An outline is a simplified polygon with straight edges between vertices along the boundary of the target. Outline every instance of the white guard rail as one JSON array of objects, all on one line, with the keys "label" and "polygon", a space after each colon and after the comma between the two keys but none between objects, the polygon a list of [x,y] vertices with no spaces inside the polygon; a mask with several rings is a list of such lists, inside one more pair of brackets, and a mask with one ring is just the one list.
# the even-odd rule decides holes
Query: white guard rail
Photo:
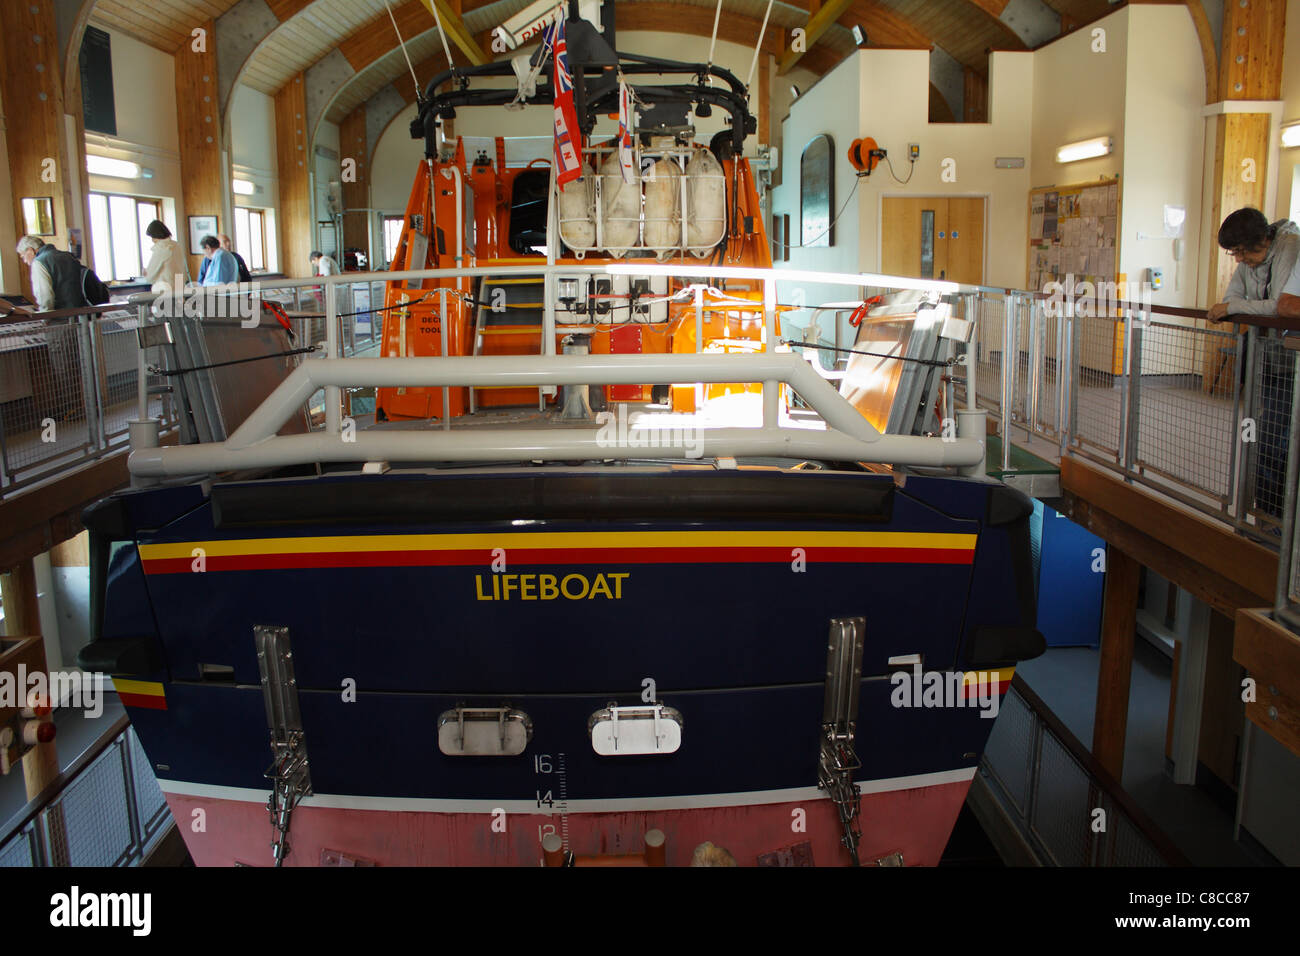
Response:
[{"label": "white guard rail", "polygon": [[338,426],[305,435],[280,436],[276,434],[318,389],[367,386],[516,386],[628,384],[672,381],[710,383],[763,382],[766,392],[780,382],[794,388],[823,419],[827,428],[779,427],[765,400],[763,427],[703,429],[700,434],[700,458],[776,456],[927,466],[977,466],[983,461],[983,443],[976,438],[945,439],[881,434],[803,359],[792,353],[756,355],[634,355],[328,359],[307,361],[294,370],[224,443],[135,449],[128,460],[131,473],[140,477],[178,476],[316,462],[509,461],[683,457],[680,447],[612,447],[599,428],[370,430],[345,434]]}]

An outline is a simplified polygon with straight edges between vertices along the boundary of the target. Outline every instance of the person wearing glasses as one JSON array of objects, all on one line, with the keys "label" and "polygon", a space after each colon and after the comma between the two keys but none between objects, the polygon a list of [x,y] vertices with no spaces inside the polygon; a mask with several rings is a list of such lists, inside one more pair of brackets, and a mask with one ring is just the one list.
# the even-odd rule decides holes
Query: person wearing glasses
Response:
[{"label": "person wearing glasses", "polygon": [[[1271,224],[1260,210],[1245,206],[1226,217],[1218,232],[1218,242],[1238,263],[1224,296],[1224,301],[1211,306],[1207,313],[1208,319],[1218,322],[1229,316],[1259,316],[1272,317],[1278,315],[1278,301],[1291,277],[1300,256],[1300,228],[1290,220],[1280,220]],[[1276,327],[1275,323],[1251,323]]]},{"label": "person wearing glasses", "polygon": [[1282,348],[1281,332],[1290,326],[1300,328],[1300,309],[1295,316],[1286,317],[1295,296],[1285,294],[1293,280],[1300,248],[1300,229],[1289,219],[1270,224],[1262,212],[1248,206],[1230,214],[1219,229],[1218,242],[1238,263],[1222,301],[1208,309],[1207,318],[1218,323],[1229,317],[1259,327],[1256,350],[1260,357],[1258,378],[1255,385],[1258,414],[1258,446],[1255,474],[1254,504],[1258,510],[1280,520],[1286,497],[1286,470],[1291,422],[1291,407],[1294,384],[1294,353]]}]

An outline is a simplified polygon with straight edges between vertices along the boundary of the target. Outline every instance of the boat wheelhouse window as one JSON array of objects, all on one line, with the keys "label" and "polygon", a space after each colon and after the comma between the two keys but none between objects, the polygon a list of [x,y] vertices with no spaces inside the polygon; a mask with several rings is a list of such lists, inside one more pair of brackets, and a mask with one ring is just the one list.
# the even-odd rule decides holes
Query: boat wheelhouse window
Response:
[{"label": "boat wheelhouse window", "polygon": [[515,177],[512,186],[509,245],[516,254],[523,255],[546,254],[546,233],[550,168],[533,168],[520,171]]}]

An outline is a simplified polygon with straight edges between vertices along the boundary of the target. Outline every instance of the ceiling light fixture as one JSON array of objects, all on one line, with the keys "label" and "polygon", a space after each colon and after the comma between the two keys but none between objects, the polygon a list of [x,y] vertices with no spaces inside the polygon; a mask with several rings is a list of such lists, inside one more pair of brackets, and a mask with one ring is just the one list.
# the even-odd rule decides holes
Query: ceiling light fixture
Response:
[{"label": "ceiling light fixture", "polygon": [[141,175],[141,168],[137,163],[88,154],[86,162],[87,171],[91,174],[116,178],[129,179],[138,179]]},{"label": "ceiling light fixture", "polygon": [[1107,155],[1111,153],[1113,144],[1112,140],[1108,135],[1087,140],[1066,144],[1057,149],[1057,162],[1063,164]]}]

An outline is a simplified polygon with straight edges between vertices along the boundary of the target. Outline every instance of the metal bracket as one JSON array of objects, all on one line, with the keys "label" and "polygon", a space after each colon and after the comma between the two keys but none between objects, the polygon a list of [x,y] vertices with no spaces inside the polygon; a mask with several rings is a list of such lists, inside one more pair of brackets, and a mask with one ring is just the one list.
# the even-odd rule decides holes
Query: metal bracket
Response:
[{"label": "metal bracket", "polygon": [[861,796],[852,774],[861,766],[854,747],[865,633],[865,618],[841,618],[830,621],[826,681],[819,764],[819,789],[824,789],[836,806],[843,830],[841,841],[848,851],[854,866],[859,866],[858,849],[861,835],[859,823]]},{"label": "metal bracket", "polygon": [[264,775],[272,781],[272,792],[267,805],[274,831],[272,846],[275,867],[280,867],[290,851],[289,836],[292,812],[302,797],[312,794],[304,732],[301,723],[296,682],[288,628],[275,626],[254,626],[254,633],[270,738],[273,762]]},{"label": "metal bracket", "polygon": [[681,712],[659,703],[644,705],[619,706],[611,702],[606,708],[591,715],[588,722],[588,729],[594,751],[603,756],[652,755],[664,755],[673,753],[680,747],[683,723]]},{"label": "metal bracket", "polygon": [[442,713],[437,720],[438,745],[441,752],[449,756],[516,756],[523,753],[532,736],[533,728],[531,718],[524,712],[513,709],[507,703],[497,708],[473,708],[458,704],[456,708]]}]

